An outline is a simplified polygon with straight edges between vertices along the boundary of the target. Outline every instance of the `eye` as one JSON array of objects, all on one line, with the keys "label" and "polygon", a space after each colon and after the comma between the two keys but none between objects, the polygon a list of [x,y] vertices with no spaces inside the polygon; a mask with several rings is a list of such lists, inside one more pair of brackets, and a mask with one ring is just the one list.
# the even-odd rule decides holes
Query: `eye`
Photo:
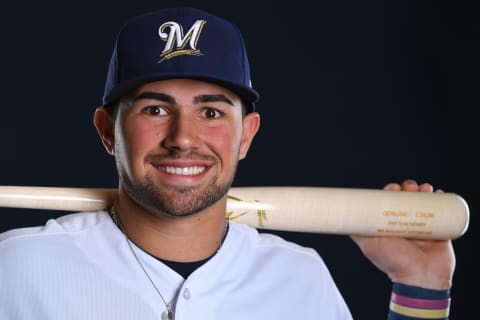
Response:
[{"label": "eye", "polygon": [[220,117],[224,114],[222,112],[216,109],[210,108],[206,108],[202,111],[202,115],[206,118],[211,119],[215,119]]},{"label": "eye", "polygon": [[142,112],[145,114],[152,116],[164,116],[168,114],[166,109],[164,107],[160,106],[148,106],[144,108],[143,107]]}]

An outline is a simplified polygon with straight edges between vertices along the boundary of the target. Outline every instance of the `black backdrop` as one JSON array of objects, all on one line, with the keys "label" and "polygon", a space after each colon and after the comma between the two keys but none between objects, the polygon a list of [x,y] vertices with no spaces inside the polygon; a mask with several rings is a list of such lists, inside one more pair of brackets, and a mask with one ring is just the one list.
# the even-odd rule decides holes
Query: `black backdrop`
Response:
[{"label": "black backdrop", "polygon": [[[258,108],[262,116],[262,128],[247,159],[240,163],[236,186],[323,186],[380,188],[387,182],[413,178],[462,195],[470,205],[471,215],[470,228],[464,236],[454,242],[458,260],[453,293],[451,319],[468,319],[475,312],[474,285],[478,280],[474,262],[474,242],[478,240],[476,215],[479,204],[475,181],[479,180],[476,120],[479,82],[478,43],[480,26],[476,9],[460,2],[384,1],[321,1],[313,7],[309,1],[280,4],[275,1],[146,1],[21,1],[0,4],[1,124],[0,185],[21,185],[115,187],[116,177],[112,160],[103,150],[92,124],[93,110],[101,101],[105,75],[116,32],[127,17],[165,6],[194,5],[221,15],[235,22],[243,31],[251,60],[253,83],[262,96]],[[390,288],[389,280],[364,258],[348,237],[342,236],[277,232],[288,239],[317,249],[327,263],[356,319],[384,319],[388,305]],[[0,232],[15,227],[38,224],[64,213],[1,208]]]}]

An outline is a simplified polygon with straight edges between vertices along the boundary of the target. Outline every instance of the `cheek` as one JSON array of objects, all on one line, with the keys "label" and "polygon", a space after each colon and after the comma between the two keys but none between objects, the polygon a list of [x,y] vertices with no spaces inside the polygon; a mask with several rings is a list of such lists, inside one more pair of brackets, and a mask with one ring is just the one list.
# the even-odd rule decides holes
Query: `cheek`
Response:
[{"label": "cheek", "polygon": [[206,140],[211,147],[211,148],[215,150],[224,161],[228,159],[233,157],[233,161],[237,160],[241,137],[241,132],[232,131],[227,128],[217,128],[208,134],[208,139]]},{"label": "cheek", "polygon": [[116,156],[121,158],[131,165],[139,161],[142,163],[145,156],[152,147],[157,141],[153,130],[147,126],[141,125],[137,122],[132,121],[128,122],[124,122],[123,125],[116,128]]}]

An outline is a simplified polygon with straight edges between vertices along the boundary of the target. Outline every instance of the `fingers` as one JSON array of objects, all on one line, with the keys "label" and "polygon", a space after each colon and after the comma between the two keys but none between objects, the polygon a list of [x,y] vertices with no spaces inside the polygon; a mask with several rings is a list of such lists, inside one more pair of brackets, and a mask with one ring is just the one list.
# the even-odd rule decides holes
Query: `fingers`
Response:
[{"label": "fingers", "polygon": [[405,179],[401,184],[395,183],[388,183],[384,188],[385,190],[398,191],[423,192],[433,192],[433,186],[429,183],[423,183],[419,185],[415,180],[411,179]]},{"label": "fingers", "polygon": [[431,184],[427,183],[424,183],[419,186],[419,191],[424,192],[433,192],[433,186]]},{"label": "fingers", "polygon": [[397,183],[388,183],[388,184],[384,186],[385,191],[386,190],[395,191],[400,191],[402,189],[400,185]]}]

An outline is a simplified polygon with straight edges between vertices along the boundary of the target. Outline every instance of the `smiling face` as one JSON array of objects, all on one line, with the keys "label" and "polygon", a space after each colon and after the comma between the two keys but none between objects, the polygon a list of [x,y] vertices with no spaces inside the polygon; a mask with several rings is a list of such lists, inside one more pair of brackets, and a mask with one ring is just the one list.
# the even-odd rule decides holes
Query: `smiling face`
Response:
[{"label": "smiling face", "polygon": [[97,110],[94,121],[108,151],[115,155],[121,188],[138,204],[156,215],[179,216],[191,215],[209,207],[225,196],[233,181],[238,161],[244,158],[259,125],[259,117],[257,113],[251,113],[243,117],[240,97],[232,92],[220,86],[197,80],[175,79],[149,83],[138,88],[134,94],[130,103],[121,103],[115,120],[111,119],[105,111]]}]

